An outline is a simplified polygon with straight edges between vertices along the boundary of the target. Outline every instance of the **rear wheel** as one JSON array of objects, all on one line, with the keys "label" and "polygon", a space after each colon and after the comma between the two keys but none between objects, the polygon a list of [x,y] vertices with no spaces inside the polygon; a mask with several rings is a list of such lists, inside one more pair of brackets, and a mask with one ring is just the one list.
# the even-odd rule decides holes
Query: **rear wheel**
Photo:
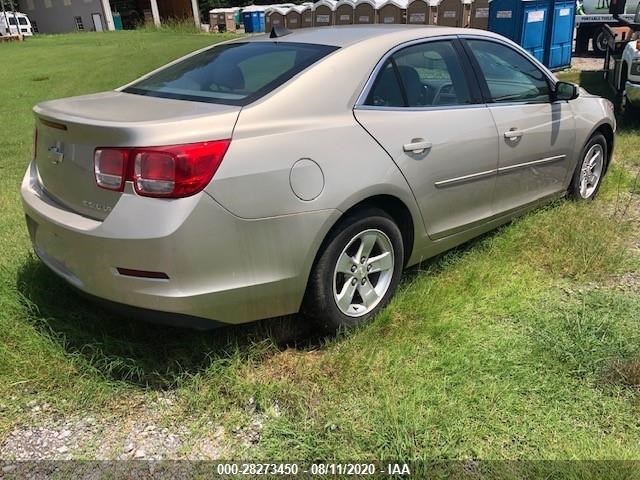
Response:
[{"label": "rear wheel", "polygon": [[607,42],[605,33],[604,29],[599,28],[593,33],[592,38],[592,47],[595,53],[601,56],[605,56],[607,49]]},{"label": "rear wheel", "polygon": [[589,201],[593,199],[599,190],[601,182],[605,172],[608,155],[606,138],[601,134],[597,133],[592,136],[583,149],[581,157],[576,167],[569,189],[569,195],[576,200]]},{"label": "rear wheel", "polygon": [[345,217],[334,229],[328,238],[311,274],[304,306],[304,312],[315,320],[320,327],[326,330],[333,331],[343,327],[352,327],[368,321],[387,304],[394,293],[400,278],[403,266],[404,252],[401,232],[391,217],[378,208],[364,208]]}]

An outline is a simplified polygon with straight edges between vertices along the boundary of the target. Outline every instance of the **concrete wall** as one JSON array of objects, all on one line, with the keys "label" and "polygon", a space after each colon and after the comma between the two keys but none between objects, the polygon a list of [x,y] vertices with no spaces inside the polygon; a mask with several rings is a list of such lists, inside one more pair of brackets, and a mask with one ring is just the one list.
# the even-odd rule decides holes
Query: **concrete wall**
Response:
[{"label": "concrete wall", "polygon": [[101,15],[103,30],[107,30],[107,19],[104,12],[101,0],[19,0],[20,12],[27,14],[31,21],[35,21],[39,32],[42,33],[60,33],[77,31],[76,22],[74,17],[78,16],[82,18],[82,22],[84,27],[84,31],[94,31],[95,29],[91,14],[98,13]]}]

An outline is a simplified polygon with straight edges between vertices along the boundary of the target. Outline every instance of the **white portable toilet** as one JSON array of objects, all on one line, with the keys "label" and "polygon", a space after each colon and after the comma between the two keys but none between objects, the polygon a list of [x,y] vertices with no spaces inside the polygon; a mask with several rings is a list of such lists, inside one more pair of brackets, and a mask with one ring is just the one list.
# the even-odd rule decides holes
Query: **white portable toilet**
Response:
[{"label": "white portable toilet", "polygon": [[406,14],[407,4],[407,0],[387,0],[378,5],[377,14],[377,23],[382,24],[399,24],[406,23],[404,19]]},{"label": "white portable toilet", "polygon": [[314,4],[314,26],[320,27],[323,26],[329,26],[334,25],[335,11],[337,2],[334,0],[321,0]]},{"label": "white portable toilet", "polygon": [[463,13],[464,9],[462,0],[441,0],[438,5],[437,24],[441,26],[458,27],[463,27]]},{"label": "white portable toilet", "polygon": [[285,17],[290,7],[286,7],[279,5],[273,5],[268,7],[265,11],[265,32],[269,33],[273,26],[285,28]]},{"label": "white portable toilet", "polygon": [[339,0],[336,5],[335,16],[335,25],[350,25],[354,23],[354,13],[355,5],[353,0]]},{"label": "white portable toilet", "polygon": [[489,12],[489,0],[474,0],[471,5],[471,10],[469,24],[470,27],[479,29],[488,30]]},{"label": "white portable toilet", "polygon": [[407,24],[429,25],[431,22],[430,6],[427,0],[410,0],[407,7]]},{"label": "white portable toilet", "polygon": [[301,5],[294,8],[300,12],[301,16],[301,27],[304,28],[313,27],[313,19],[314,13],[313,8],[313,4],[310,5],[305,3]]},{"label": "white portable toilet", "polygon": [[354,13],[354,24],[372,24],[376,23],[376,9],[377,5],[376,0],[356,0],[355,4]]}]

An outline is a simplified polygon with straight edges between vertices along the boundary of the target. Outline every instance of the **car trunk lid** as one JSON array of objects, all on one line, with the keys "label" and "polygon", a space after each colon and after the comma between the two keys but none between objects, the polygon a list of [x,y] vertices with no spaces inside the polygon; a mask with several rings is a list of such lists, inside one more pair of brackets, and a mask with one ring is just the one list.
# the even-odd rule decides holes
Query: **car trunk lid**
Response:
[{"label": "car trunk lid", "polygon": [[94,150],[99,147],[151,147],[230,139],[241,107],[208,103],[150,97],[115,91],[45,102],[34,107],[37,131],[35,159],[42,187],[48,195],[67,208],[85,216],[100,220],[106,218],[116,204],[122,193],[101,188],[95,182],[93,159]]}]

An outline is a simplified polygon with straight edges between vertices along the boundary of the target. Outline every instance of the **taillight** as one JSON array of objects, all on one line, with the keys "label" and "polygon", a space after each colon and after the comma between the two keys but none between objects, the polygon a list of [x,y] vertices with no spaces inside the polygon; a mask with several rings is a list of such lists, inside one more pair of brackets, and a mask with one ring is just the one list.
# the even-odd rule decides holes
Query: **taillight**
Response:
[{"label": "taillight", "polygon": [[[132,181],[135,190],[139,195],[153,197],[177,198],[189,196],[199,192],[210,182],[221,163],[231,140],[222,140],[192,144],[158,147],[121,149],[117,148],[97,148],[94,157],[96,180],[100,187],[121,191],[123,190],[125,181]],[[121,172],[122,182],[117,184],[117,172]]]},{"label": "taillight", "polygon": [[94,169],[96,181],[100,187],[112,190],[122,191],[126,178],[127,164],[129,152],[127,150],[108,148],[96,149],[94,153]]}]

